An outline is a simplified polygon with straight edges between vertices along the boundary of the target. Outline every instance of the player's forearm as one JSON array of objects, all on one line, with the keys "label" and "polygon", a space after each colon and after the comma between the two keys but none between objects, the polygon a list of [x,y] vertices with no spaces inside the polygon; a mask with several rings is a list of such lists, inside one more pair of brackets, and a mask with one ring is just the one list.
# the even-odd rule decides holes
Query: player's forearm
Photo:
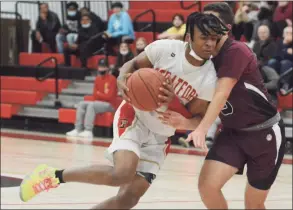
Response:
[{"label": "player's forearm", "polygon": [[202,119],[202,117],[198,116],[188,119],[185,119],[185,122],[177,128],[175,129],[182,130],[195,130],[200,123]]},{"label": "player's forearm", "polygon": [[198,126],[201,129],[207,132],[219,115],[225,104],[228,98],[227,94],[226,94],[222,92],[216,92],[214,96],[212,101],[208,107],[207,111],[205,115]]},{"label": "player's forearm", "polygon": [[120,69],[119,78],[123,77],[128,74],[131,73],[133,73],[135,70],[135,60],[133,59],[129,61],[124,64]]}]

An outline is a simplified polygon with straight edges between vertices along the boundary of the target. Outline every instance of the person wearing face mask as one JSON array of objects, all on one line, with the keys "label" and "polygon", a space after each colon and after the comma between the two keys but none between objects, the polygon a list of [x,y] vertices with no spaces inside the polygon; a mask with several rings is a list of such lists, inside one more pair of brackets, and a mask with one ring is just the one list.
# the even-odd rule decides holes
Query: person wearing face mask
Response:
[{"label": "person wearing face mask", "polygon": [[133,58],[134,56],[127,43],[121,43],[119,49],[119,51],[116,62],[114,69],[112,73],[115,77],[118,77],[119,75],[120,68],[127,62]]},{"label": "person wearing face mask", "polygon": [[94,25],[93,26],[91,18],[89,14],[84,14],[86,15],[83,15],[80,22],[81,26],[81,27],[78,31],[78,36],[77,41],[71,44],[68,43],[67,47],[64,49],[64,53],[65,65],[69,66],[71,65],[70,60],[70,55],[73,54],[79,56],[81,61],[82,67],[86,68],[87,60],[87,54],[83,52],[86,50],[86,43],[88,40],[99,32],[98,28]]},{"label": "person wearing face mask", "polygon": [[179,14],[175,14],[173,17],[172,21],[173,27],[170,28],[166,31],[158,35],[158,39],[177,39],[182,40],[183,37],[186,29],[186,24],[184,23],[184,19],[183,15]]},{"label": "person wearing face mask", "polygon": [[143,52],[146,46],[147,46],[147,42],[145,38],[143,37],[139,37],[136,41],[136,55],[138,55],[142,52]]},{"label": "person wearing face mask", "polygon": [[116,82],[116,78],[109,73],[109,68],[108,63],[106,59],[102,58],[98,62],[97,70],[98,74],[95,81],[93,92],[94,101],[81,101],[77,106],[75,127],[72,131],[65,133],[69,137],[80,137],[86,140],[93,140],[93,132],[92,132],[94,125],[94,121],[97,114],[108,112],[114,112],[116,107],[117,87]]},{"label": "person wearing face mask", "polygon": [[111,8],[113,12],[113,13],[109,18],[107,31],[104,32],[103,38],[107,43],[108,53],[115,56],[115,52],[113,51],[113,47],[118,45],[122,42],[132,43],[135,38],[135,36],[132,21],[129,15],[126,11],[123,10],[123,4],[120,2],[116,2],[111,5]]},{"label": "person wearing face mask", "polygon": [[66,42],[70,45],[75,43],[77,39],[78,35],[78,31],[81,26],[80,23],[81,15],[79,11],[78,10],[78,4],[74,1],[67,3],[67,12],[66,23],[59,31],[59,32],[56,37],[57,47],[58,54],[59,53],[63,53],[64,49],[64,42]]}]

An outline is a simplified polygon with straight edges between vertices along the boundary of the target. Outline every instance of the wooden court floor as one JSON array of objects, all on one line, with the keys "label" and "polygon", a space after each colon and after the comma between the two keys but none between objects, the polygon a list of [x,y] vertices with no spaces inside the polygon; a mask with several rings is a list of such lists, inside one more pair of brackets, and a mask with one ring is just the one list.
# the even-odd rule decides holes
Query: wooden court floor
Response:
[{"label": "wooden court floor", "polygon": [[[57,168],[62,168],[76,166],[82,166],[94,163],[97,164],[108,164],[108,162],[104,157],[105,147],[100,147],[89,145],[75,144],[71,144],[60,142],[39,141],[6,137],[1,136],[1,177],[4,176],[18,178],[23,178],[26,173],[30,171],[39,164],[45,163]],[[203,209],[204,207],[201,201],[197,187],[197,181],[200,169],[203,163],[204,157],[185,155],[169,154],[161,171],[149,190],[135,208],[138,209]],[[21,202],[18,195],[19,191],[19,187],[1,187],[1,209],[89,209],[94,205],[112,196],[117,192],[117,188],[84,184],[69,183],[62,186],[47,193],[43,193],[39,195],[31,201],[26,203]],[[292,209],[292,165],[283,164],[266,203],[267,208],[274,209]],[[235,176],[224,188],[223,192],[227,199],[230,208],[236,209],[244,209],[243,196],[246,180],[246,176]]]}]

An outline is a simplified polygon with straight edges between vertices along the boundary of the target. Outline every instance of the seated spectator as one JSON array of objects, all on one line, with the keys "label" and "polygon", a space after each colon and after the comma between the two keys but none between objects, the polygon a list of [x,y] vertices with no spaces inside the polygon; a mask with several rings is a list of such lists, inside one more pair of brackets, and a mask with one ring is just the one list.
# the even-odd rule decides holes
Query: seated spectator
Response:
[{"label": "seated spectator", "polygon": [[270,1],[261,1],[259,4],[259,11],[257,15],[257,19],[255,23],[254,23],[252,39],[251,41],[252,41],[251,45],[253,46],[254,42],[258,40],[258,34],[257,36],[259,26],[263,25],[267,25],[270,29],[272,25],[272,22],[273,14],[276,4],[277,3]]},{"label": "seated spectator", "polygon": [[285,28],[283,34],[283,39],[278,41],[277,44],[278,44],[277,49],[276,56],[268,61],[268,66],[276,70],[280,75],[284,73],[292,67],[292,59],[293,61],[292,49],[293,45],[292,40],[292,26],[289,26]]},{"label": "seated spectator", "polygon": [[88,58],[86,53],[82,53],[86,50],[86,43],[91,37],[95,36],[99,32],[95,25],[92,24],[92,21],[89,15],[90,14],[86,14],[82,16],[81,21],[81,27],[78,32],[78,36],[77,41],[71,44],[69,42],[67,46],[64,50],[64,55],[65,63],[66,67],[71,65],[70,56],[72,54],[79,56],[81,61],[82,67],[86,68],[87,64],[87,58]]},{"label": "seated spectator", "polygon": [[117,78],[119,75],[120,69],[123,65],[134,57],[134,56],[128,44],[126,43],[121,43],[119,47],[119,50],[115,66],[113,71],[112,72],[113,75]]},{"label": "seated spectator", "polygon": [[292,9],[293,5],[292,1],[278,1],[278,5],[274,12],[273,19],[273,26],[272,30],[273,34],[273,37],[277,38],[281,38],[282,37],[284,28],[288,26],[292,26]]},{"label": "seated spectator", "polygon": [[106,28],[105,24],[101,18],[97,15],[91,11],[86,7],[84,7],[80,9],[80,12],[81,16],[86,15],[84,14],[89,14],[91,18],[93,26],[94,24],[96,28],[97,28],[99,32],[103,32]]},{"label": "seated spectator", "polygon": [[78,31],[80,27],[80,22],[81,16],[79,11],[78,10],[78,4],[75,2],[69,2],[67,5],[67,12],[66,23],[60,30],[56,37],[56,38],[58,53],[63,53],[64,49],[64,43],[66,42],[70,45],[74,44],[76,42],[78,35]]},{"label": "seated spectator", "polygon": [[257,57],[260,65],[262,66],[267,64],[268,60],[274,57],[276,52],[277,46],[275,41],[271,39],[270,34],[270,30],[268,26],[264,25],[263,25],[258,28],[258,41],[256,41],[253,47],[253,50]]},{"label": "seated spectator", "polygon": [[143,37],[139,37],[136,41],[136,55],[137,55],[144,51],[144,50],[148,43],[147,42],[145,38]]},{"label": "seated spectator", "polygon": [[274,102],[276,103],[277,101],[278,83],[280,77],[276,70],[268,66],[263,66],[259,68],[262,75],[264,81],[264,85],[268,92],[271,96]]},{"label": "seated spectator", "polygon": [[173,17],[172,22],[173,26],[164,32],[158,35],[158,39],[177,39],[182,40],[184,36],[186,29],[186,24],[184,23],[184,19],[183,15],[179,14],[175,14]]},{"label": "seated spectator", "polygon": [[235,39],[236,40],[240,40],[243,34],[247,42],[250,42],[253,34],[253,26],[256,20],[257,20],[257,16],[258,12],[257,11],[257,7],[254,3],[250,2],[251,3],[246,3],[240,2],[240,5],[235,15],[234,23],[235,21],[235,23],[232,28],[232,34],[234,35]]},{"label": "seated spectator", "polygon": [[97,70],[99,74],[97,75],[93,92],[94,101],[81,101],[78,106],[76,113],[76,121],[74,130],[66,133],[67,137],[81,137],[89,140],[93,140],[93,132],[92,132],[94,125],[96,114],[99,114],[107,112],[115,112],[115,102],[117,95],[117,91],[116,78],[109,73],[109,68],[106,59],[99,60]]},{"label": "seated spectator", "polygon": [[104,40],[105,38],[107,43],[108,49],[108,53],[115,56],[115,52],[113,51],[113,47],[118,45],[122,42],[132,43],[133,42],[135,38],[133,26],[132,21],[129,15],[126,11],[123,10],[123,6],[121,2],[116,2],[111,5],[111,9],[113,10],[113,14],[111,15],[108,24],[108,28],[106,32],[105,30]]},{"label": "seated spectator", "polygon": [[35,52],[42,52],[42,43],[46,43],[50,48],[52,52],[56,52],[56,43],[55,38],[56,40],[56,35],[58,32],[61,26],[60,21],[56,13],[53,12],[49,10],[48,5],[47,3],[41,3],[39,8],[40,12],[36,25],[36,30],[32,32],[32,37],[31,35],[32,41],[32,51]]}]

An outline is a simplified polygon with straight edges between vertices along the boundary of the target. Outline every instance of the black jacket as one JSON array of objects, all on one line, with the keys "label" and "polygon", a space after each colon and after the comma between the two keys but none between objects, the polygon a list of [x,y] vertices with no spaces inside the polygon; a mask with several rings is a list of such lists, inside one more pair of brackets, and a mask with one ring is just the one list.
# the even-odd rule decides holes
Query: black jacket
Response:
[{"label": "black jacket", "polygon": [[118,54],[115,66],[116,69],[117,67],[117,69],[123,66],[124,64],[125,63],[132,59],[134,56],[132,52],[130,50],[129,53],[125,55],[123,55],[119,53]]},{"label": "black jacket", "polygon": [[92,23],[90,27],[88,28],[83,28],[81,27],[78,32],[78,35],[77,44],[83,44],[89,40],[90,38],[98,33],[99,33],[98,28]]},{"label": "black jacket", "polygon": [[275,56],[277,49],[277,45],[275,41],[271,39],[267,40],[265,42],[257,41],[256,42],[253,47],[253,50],[257,57],[260,62],[260,64],[263,64],[267,62],[267,61]]},{"label": "black jacket", "polygon": [[36,30],[38,30],[41,34],[44,39],[51,36],[51,37],[56,35],[61,27],[60,21],[56,13],[49,11],[48,14],[47,20],[43,21],[40,17],[39,15],[36,25]]},{"label": "black jacket", "polygon": [[103,21],[99,16],[92,12],[90,12],[90,16],[92,21],[92,25],[93,23],[97,28],[99,32],[102,32],[106,30],[106,25]]}]

